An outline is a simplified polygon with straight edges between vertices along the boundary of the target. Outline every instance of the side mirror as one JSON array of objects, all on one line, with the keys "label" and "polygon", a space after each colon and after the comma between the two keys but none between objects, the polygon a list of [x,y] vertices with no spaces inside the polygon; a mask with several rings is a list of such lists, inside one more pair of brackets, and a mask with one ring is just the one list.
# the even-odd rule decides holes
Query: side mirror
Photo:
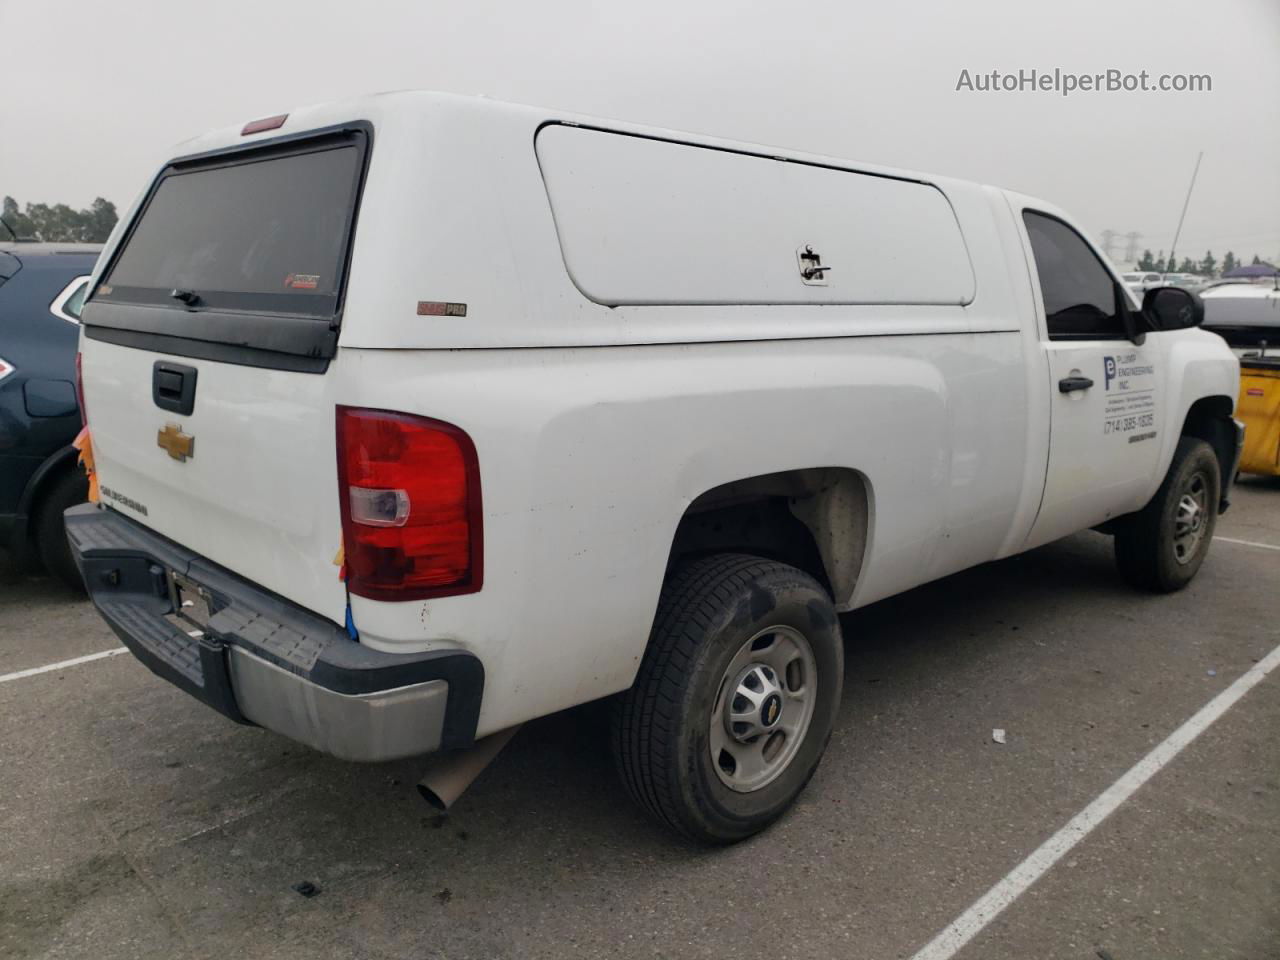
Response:
[{"label": "side mirror", "polygon": [[1204,307],[1199,297],[1181,287],[1155,287],[1146,292],[1143,299],[1142,312],[1153,330],[1163,331],[1185,329],[1200,326],[1204,318]]}]

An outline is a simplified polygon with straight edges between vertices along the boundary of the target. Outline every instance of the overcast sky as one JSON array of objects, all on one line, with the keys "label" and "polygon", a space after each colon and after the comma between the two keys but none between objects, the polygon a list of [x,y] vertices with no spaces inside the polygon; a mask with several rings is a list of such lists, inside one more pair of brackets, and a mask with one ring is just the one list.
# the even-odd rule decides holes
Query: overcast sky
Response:
[{"label": "overcast sky", "polygon": [[[1093,231],[1141,232],[1140,246],[1168,250],[1198,150],[1205,152],[1178,253],[1280,257],[1280,0],[1107,0],[827,3],[749,3],[742,0],[595,2],[584,0],[409,2],[293,0],[220,0],[200,4],[170,0],[0,0],[6,84],[0,103],[0,192],[27,201],[86,205],[99,194],[125,208],[172,144],[204,130],[288,110],[291,106],[392,89],[425,88],[471,93],[979,180],[1037,195],[1063,206]],[[1211,93],[980,93],[955,90],[960,74],[1021,69],[1211,74]]]}]

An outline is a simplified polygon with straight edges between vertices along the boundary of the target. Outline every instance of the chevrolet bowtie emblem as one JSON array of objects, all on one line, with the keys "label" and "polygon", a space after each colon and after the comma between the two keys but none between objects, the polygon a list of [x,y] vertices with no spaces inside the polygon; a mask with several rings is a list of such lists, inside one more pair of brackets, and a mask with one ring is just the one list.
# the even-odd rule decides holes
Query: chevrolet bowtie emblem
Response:
[{"label": "chevrolet bowtie emblem", "polygon": [[183,433],[180,425],[173,423],[168,423],[157,433],[157,445],[162,448],[174,459],[184,461],[194,456],[194,437]]}]

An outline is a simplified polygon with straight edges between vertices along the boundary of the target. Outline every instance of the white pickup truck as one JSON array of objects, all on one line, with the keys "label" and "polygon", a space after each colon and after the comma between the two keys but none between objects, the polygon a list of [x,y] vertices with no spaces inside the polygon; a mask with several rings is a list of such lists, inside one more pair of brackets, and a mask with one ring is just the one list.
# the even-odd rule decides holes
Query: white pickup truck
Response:
[{"label": "white pickup truck", "polygon": [[68,511],[67,530],[94,604],[143,664],[220,712],[350,760],[383,760],[440,751],[468,758],[526,720],[613,694],[613,742],[626,788],[658,821],[699,840],[729,843],[758,831],[784,812],[814,772],[836,719],[844,675],[839,613],[1090,527],[1114,534],[1120,574],[1143,589],[1181,588],[1203,561],[1239,455],[1236,361],[1221,339],[1198,329],[1198,303],[1183,290],[1153,289],[1141,310],[1084,234],[1053,206],[989,186],[491,101],[424,93],[400,93],[304,109],[190,140],[157,172],[102,254],[82,318],[82,389],[100,502]]}]

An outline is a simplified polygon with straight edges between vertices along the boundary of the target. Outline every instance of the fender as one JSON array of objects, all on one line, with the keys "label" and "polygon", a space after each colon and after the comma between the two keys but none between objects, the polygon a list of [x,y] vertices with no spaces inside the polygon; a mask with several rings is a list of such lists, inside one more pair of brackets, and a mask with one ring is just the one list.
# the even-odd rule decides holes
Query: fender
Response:
[{"label": "fender", "polygon": [[68,466],[74,466],[76,462],[77,452],[70,444],[57,450],[43,461],[28,481],[19,500],[17,510],[13,517],[8,539],[8,546],[15,556],[25,553],[25,548],[31,512],[45,483]]},{"label": "fender", "polygon": [[[1176,396],[1171,389],[1166,408],[1166,428],[1163,433],[1157,471],[1151,482],[1152,491],[1158,487],[1169,469],[1178,440],[1183,435],[1189,412],[1198,401],[1213,397],[1224,397],[1228,403],[1228,416],[1234,411],[1239,391],[1239,363],[1234,357],[1220,349],[1220,337],[1202,330],[1187,330],[1174,334],[1168,350],[1168,374],[1166,382],[1177,389]],[[1229,484],[1230,478],[1223,475],[1224,488]]]}]

